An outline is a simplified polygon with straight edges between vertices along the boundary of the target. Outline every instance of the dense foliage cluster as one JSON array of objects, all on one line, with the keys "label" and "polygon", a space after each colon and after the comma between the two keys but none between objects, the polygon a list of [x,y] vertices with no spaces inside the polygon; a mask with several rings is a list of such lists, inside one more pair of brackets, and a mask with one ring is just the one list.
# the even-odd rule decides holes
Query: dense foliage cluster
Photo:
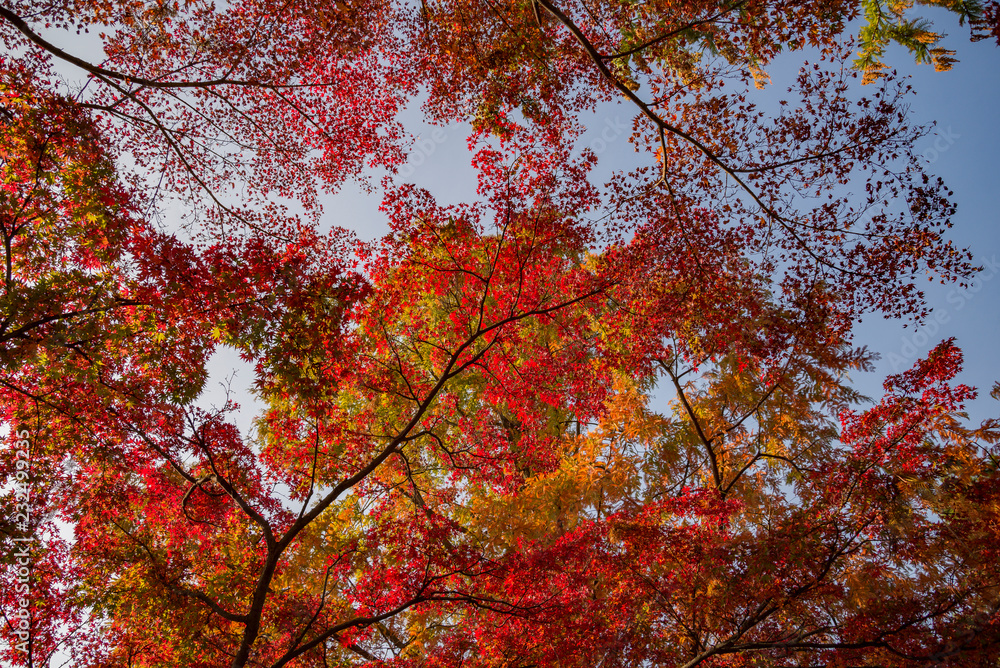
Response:
[{"label": "dense foliage cluster", "polygon": [[[907,87],[882,64],[891,41],[945,71],[955,57],[905,0],[422,0],[234,0],[219,6],[207,0],[5,0],[0,8],[0,217],[4,285],[0,300],[0,417],[7,432],[0,460],[0,607],[4,663],[44,667],[56,656],[82,667],[583,666],[995,666],[1000,658],[1000,483],[997,423],[970,428],[960,412],[975,391],[952,383],[963,357],[951,340],[886,384],[884,398],[866,403],[847,376],[873,363],[851,332],[862,313],[920,319],[926,312],[918,280],[966,281],[974,272],[971,255],[947,242],[952,195],[912,151],[923,131],[906,118]],[[478,188],[464,204],[444,205],[400,176],[412,139],[399,119],[416,99],[429,123],[469,122]],[[599,157],[578,147],[582,115],[613,99],[633,110],[637,164],[599,187],[589,177]],[[376,175],[391,233],[370,244],[319,224],[321,193]],[[248,434],[233,424],[233,404],[211,409],[199,404],[209,358],[222,347],[235,348],[255,370],[255,394],[265,406]],[[784,50],[808,60],[776,109],[754,102],[770,62]],[[931,0],[971,26],[974,38],[998,37],[998,4]],[[98,40],[103,54],[88,59],[74,34]]]}]

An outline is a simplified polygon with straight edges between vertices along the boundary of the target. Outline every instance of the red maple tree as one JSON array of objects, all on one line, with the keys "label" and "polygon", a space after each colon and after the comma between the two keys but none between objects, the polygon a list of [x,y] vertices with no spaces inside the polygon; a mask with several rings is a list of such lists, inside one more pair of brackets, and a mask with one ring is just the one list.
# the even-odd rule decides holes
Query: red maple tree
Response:
[{"label": "red maple tree", "polygon": [[[5,426],[0,607],[11,665],[42,666],[61,654],[81,666],[811,666],[993,665],[1000,656],[996,423],[972,429],[960,417],[974,390],[952,383],[962,356],[951,340],[885,385],[885,398],[867,408],[847,374],[871,366],[872,354],[854,346],[853,325],[864,312],[919,318],[927,314],[916,279],[967,280],[972,257],[947,242],[952,193],[912,153],[921,132],[906,119],[906,88],[880,65],[893,39],[945,70],[955,61],[936,33],[901,6],[849,2],[516,3],[238,2],[224,7],[192,2],[6,3],[0,13],[7,52],[0,63],[0,204],[5,266],[0,312],[0,415]],[[408,143],[398,113],[421,93],[428,120],[472,122],[478,190],[467,203],[447,206],[396,176]],[[637,112],[632,142],[650,158],[598,189],[588,178],[597,156],[575,148],[582,111],[619,98]],[[389,235],[371,244],[318,226],[318,192],[380,168]],[[232,347],[255,368],[255,394],[265,405],[250,434],[234,426],[232,402],[212,410],[198,404],[211,354]],[[769,62],[784,48],[812,59],[773,113],[753,101]],[[987,32],[996,22],[990,7],[938,3]],[[70,30],[100,33],[100,62],[74,54]],[[54,74],[56,62],[77,68],[87,79],[76,89]],[[844,30],[862,11],[867,17],[856,46]]]}]

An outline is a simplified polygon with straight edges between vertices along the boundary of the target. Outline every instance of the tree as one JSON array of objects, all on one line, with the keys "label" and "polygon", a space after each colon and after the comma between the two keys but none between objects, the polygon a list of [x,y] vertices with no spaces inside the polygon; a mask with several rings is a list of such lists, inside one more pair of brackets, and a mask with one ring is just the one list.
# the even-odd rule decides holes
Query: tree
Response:
[{"label": "tree", "polygon": [[[3,606],[12,665],[46,665],[58,650],[82,666],[406,666],[989,665],[1000,657],[1000,574],[996,569],[997,424],[968,427],[960,412],[975,390],[952,383],[962,355],[951,340],[885,385],[885,397],[868,406],[847,378],[873,361],[851,332],[863,312],[918,319],[927,315],[917,277],[962,282],[974,273],[971,256],[943,238],[954,206],[912,151],[922,132],[905,118],[907,88],[880,65],[890,39],[946,70],[954,60],[931,29],[901,5],[736,3],[484,3],[237,3],[220,12],[211,3],[17,4],[0,7],[9,56],[2,64],[4,290],[0,405],[12,438],[4,445]],[[408,142],[396,114],[421,90],[431,121],[471,120],[479,187],[473,202],[449,206],[395,176]],[[637,110],[634,144],[656,158],[598,189],[587,178],[598,157],[575,149],[580,112],[618,95]],[[365,167],[385,169],[383,208],[392,232],[371,245],[318,225],[317,191],[363,174]],[[197,404],[210,356],[220,345],[236,348],[256,369],[256,394],[267,406],[248,435],[231,423],[232,403],[210,409]],[[784,48],[811,58],[777,112],[769,115],[752,101],[769,61]],[[64,45],[65,29],[102,31],[103,59],[90,62]],[[976,4],[942,3],[979,32],[995,29],[995,12]],[[83,70],[88,82],[75,90],[52,74],[57,60]],[[846,25],[865,11],[855,70]],[[657,387],[674,392],[666,411],[652,403]]]}]

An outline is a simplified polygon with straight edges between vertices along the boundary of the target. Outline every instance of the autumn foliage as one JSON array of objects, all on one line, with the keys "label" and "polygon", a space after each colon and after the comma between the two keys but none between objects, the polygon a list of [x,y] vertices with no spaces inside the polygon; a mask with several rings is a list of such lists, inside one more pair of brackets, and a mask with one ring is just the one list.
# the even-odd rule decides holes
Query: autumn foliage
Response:
[{"label": "autumn foliage", "polygon": [[[871,401],[852,388],[849,377],[874,363],[852,332],[862,314],[917,320],[927,315],[918,280],[965,281],[975,273],[972,255],[948,243],[952,195],[913,152],[924,131],[906,118],[908,87],[884,66],[886,46],[895,41],[945,71],[956,59],[908,2],[651,0],[646,2],[296,0],[65,2],[13,0],[0,5],[0,159],[4,289],[0,299],[0,417],[7,432],[0,460],[0,611],[6,664],[42,667],[57,657],[80,667],[559,666],[995,666],[1000,657],[1000,536],[997,423],[971,427],[961,412],[976,390],[953,382],[963,359],[954,341],[944,341]],[[429,123],[469,122],[478,188],[460,204],[444,204],[399,176],[412,140],[401,119],[418,108]],[[585,114],[612,100],[634,113],[635,166],[598,185],[591,176],[599,156],[578,146]],[[235,401],[212,407],[200,402],[213,352],[233,348],[254,368],[254,394],[263,406],[249,431],[235,426]],[[380,197],[390,233],[369,243],[321,217],[321,196],[353,178]],[[758,100],[770,64],[782,51],[800,54],[804,67],[777,105]],[[936,2],[982,37],[997,35],[996,4]],[[81,32],[104,49],[96,58],[77,47]]]}]

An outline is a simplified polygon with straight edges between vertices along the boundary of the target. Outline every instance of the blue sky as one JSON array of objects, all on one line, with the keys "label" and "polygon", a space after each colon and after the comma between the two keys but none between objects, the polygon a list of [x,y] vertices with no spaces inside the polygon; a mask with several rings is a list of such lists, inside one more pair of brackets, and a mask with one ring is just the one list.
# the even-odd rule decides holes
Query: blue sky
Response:
[{"label": "blue sky", "polygon": [[1000,170],[998,166],[1000,155],[1000,49],[991,42],[970,43],[964,39],[965,29],[956,27],[948,41],[961,60],[951,72],[937,73],[929,66],[915,66],[906,52],[896,51],[892,55],[901,72],[910,73],[916,93],[911,108],[914,119],[923,123],[936,122],[935,134],[925,137],[918,150],[953,190],[958,210],[950,236],[958,246],[970,248],[984,269],[967,290],[928,283],[927,301],[934,310],[924,327],[903,329],[900,324],[871,318],[858,329],[858,340],[883,354],[878,377],[904,370],[943,338],[954,337],[965,352],[966,368],[960,379],[980,389],[980,397],[970,408],[970,417],[978,421],[990,415],[1000,416],[1000,405],[988,396],[994,381],[1000,380],[1000,231]]}]

